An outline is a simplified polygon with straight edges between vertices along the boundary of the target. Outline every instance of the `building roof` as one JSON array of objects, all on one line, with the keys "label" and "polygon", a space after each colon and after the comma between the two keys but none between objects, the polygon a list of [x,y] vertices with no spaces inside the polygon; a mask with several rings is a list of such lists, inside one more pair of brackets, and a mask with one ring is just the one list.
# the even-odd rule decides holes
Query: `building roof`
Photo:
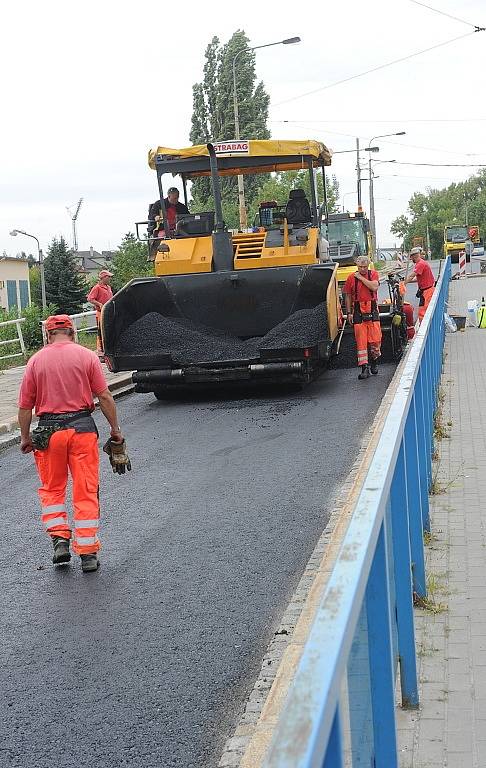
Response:
[{"label": "building roof", "polygon": [[100,253],[92,249],[85,251],[77,251],[73,253],[73,255],[81,271],[86,272],[97,272],[102,268],[107,266],[107,262],[111,261],[113,254],[111,251],[103,251]]}]

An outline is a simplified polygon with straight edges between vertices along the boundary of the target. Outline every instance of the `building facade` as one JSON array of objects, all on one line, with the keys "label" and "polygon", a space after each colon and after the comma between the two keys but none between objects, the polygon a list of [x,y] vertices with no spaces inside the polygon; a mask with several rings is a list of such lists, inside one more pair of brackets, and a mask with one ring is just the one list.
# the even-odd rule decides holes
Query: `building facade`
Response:
[{"label": "building facade", "polygon": [[30,305],[31,301],[29,274],[29,266],[27,260],[4,256],[0,256],[0,308],[8,311],[17,309],[20,315],[21,310]]}]

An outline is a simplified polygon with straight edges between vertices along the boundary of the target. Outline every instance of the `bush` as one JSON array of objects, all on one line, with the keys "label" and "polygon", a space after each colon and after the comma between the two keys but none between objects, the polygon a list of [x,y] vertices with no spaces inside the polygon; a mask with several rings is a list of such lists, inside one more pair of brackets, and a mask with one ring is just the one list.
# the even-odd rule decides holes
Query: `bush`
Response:
[{"label": "bush", "polygon": [[53,304],[49,304],[44,311],[34,304],[23,310],[20,315],[26,319],[21,326],[25,344],[29,350],[35,350],[41,347],[43,344],[41,321],[52,315],[57,313],[57,307]]}]

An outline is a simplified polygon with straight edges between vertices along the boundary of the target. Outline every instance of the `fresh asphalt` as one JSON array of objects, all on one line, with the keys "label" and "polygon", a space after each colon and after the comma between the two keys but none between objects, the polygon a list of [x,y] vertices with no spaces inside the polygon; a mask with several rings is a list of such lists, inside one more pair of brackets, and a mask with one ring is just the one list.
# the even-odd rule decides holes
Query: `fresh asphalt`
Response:
[{"label": "fresh asphalt", "polygon": [[[226,738],[231,735],[257,676],[263,655],[329,516],[333,496],[351,468],[364,432],[370,428],[394,368],[382,365],[379,376],[358,383],[355,369],[330,371],[303,391],[216,396],[176,402],[158,402],[150,395],[131,394],[117,404],[133,464],[133,473],[120,477],[112,475],[106,457],[102,456],[102,568],[95,574],[83,575],[77,557],[70,566],[56,569],[50,564],[50,545],[40,526],[33,459],[13,447],[0,454],[0,490],[3,500],[3,543],[1,560],[1,628],[0,765],[18,768],[68,768],[97,765],[106,768],[216,767]],[[102,440],[107,429],[97,415]]]}]

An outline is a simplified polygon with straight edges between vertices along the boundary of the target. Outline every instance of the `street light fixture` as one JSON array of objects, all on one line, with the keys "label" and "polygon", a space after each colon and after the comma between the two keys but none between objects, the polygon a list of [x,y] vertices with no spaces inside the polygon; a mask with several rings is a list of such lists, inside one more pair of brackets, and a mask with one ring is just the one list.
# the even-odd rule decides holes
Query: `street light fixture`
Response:
[{"label": "street light fixture", "polygon": [[[368,163],[369,167],[369,194],[370,216],[370,230],[372,241],[372,253],[374,254],[376,247],[376,235],[375,212],[374,208],[373,185],[372,158],[370,154]],[[373,137],[369,142],[368,149],[370,149],[374,141],[377,139],[389,137],[406,135],[406,131],[401,131],[393,133],[381,135]],[[390,161],[380,161],[383,162],[392,162]]]},{"label": "street light fixture", "polygon": [[41,287],[42,305],[43,309],[46,309],[47,305],[46,298],[45,279],[44,274],[44,266],[43,255],[38,238],[31,234],[19,229],[13,229],[10,233],[11,236],[23,235],[29,237],[37,241],[38,252],[39,266]]},{"label": "street light fixture", "polygon": [[[235,133],[235,139],[239,141],[240,137],[239,115],[237,95],[236,70],[236,62],[239,56],[243,53],[277,45],[288,45],[301,42],[301,37],[293,37],[282,40],[261,45],[243,48],[237,52],[233,59],[232,65],[233,77],[233,101],[234,111]],[[247,225],[247,220],[245,200],[243,175],[239,174],[237,178],[238,182],[239,215],[240,221],[240,229],[246,229]]]}]

